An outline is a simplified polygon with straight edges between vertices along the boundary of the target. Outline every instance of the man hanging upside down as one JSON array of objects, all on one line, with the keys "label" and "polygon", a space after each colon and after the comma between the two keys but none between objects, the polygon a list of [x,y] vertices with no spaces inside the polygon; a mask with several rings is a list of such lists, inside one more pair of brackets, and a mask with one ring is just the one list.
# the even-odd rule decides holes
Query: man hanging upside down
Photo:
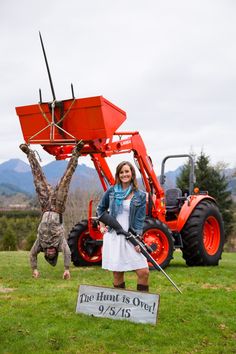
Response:
[{"label": "man hanging upside down", "polygon": [[71,253],[65,238],[65,232],[63,224],[63,215],[68,194],[70,182],[73,174],[78,164],[78,157],[80,156],[80,152],[84,145],[82,141],[79,141],[76,145],[72,153],[72,157],[68,163],[66,170],[59,182],[54,188],[48,183],[40,165],[34,153],[27,144],[21,144],[20,149],[26,154],[29,161],[33,176],[35,186],[42,212],[41,223],[40,221],[36,240],[30,251],[30,262],[34,278],[38,278],[40,275],[37,265],[37,257],[38,253],[43,252],[46,260],[50,265],[55,266],[57,262],[58,252],[63,252],[64,258],[64,268],[63,279],[70,279],[70,274],[69,269],[71,258]]}]

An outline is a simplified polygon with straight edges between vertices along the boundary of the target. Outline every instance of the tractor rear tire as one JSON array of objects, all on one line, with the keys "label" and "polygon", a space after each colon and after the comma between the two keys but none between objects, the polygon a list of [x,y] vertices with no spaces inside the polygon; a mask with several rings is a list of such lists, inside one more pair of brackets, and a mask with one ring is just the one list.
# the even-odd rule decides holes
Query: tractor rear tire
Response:
[{"label": "tractor rear tire", "polygon": [[88,242],[92,240],[89,234],[88,229],[88,220],[83,220],[74,226],[70,232],[67,240],[71,253],[71,260],[75,266],[86,266],[99,265],[101,264],[102,256],[101,250],[102,246],[94,245]]},{"label": "tractor rear tire", "polygon": [[195,208],[185,225],[181,233],[183,242],[183,246],[182,253],[187,265],[192,266],[207,266],[218,265],[223,249],[225,239],[223,223],[222,217],[217,206],[213,200],[205,199],[200,202]]},{"label": "tractor rear tire", "polygon": [[[158,264],[163,268],[167,267],[173,257],[174,245],[173,239],[171,233],[171,232],[165,224],[156,219],[149,218],[144,221],[143,235],[143,239],[146,244],[150,246],[155,246],[156,249],[150,254]],[[149,268],[154,269],[151,263],[149,263]]]}]

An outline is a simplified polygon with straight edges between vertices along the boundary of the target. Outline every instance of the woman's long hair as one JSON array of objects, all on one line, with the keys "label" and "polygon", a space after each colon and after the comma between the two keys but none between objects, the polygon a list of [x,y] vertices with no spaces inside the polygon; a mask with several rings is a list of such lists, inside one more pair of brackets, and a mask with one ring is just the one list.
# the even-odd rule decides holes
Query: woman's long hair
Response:
[{"label": "woman's long hair", "polygon": [[131,182],[133,184],[133,188],[134,190],[138,190],[138,184],[136,176],[136,173],[134,168],[132,164],[128,161],[124,161],[120,163],[119,163],[116,169],[115,178],[116,185],[117,184],[121,184],[121,181],[119,177],[120,172],[124,165],[128,165],[130,167],[132,175]]}]

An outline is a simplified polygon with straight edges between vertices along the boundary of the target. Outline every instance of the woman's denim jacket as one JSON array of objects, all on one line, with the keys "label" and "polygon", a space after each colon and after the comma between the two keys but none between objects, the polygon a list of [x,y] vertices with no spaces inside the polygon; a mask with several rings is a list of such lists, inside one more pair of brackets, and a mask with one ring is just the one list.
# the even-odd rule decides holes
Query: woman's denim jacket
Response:
[{"label": "woman's denim jacket", "polygon": [[[130,204],[129,223],[129,228],[137,234],[142,236],[144,220],[146,215],[146,193],[140,190],[136,190],[131,200]],[[101,216],[104,211],[109,211],[110,215],[116,218],[118,213],[117,206],[115,202],[114,196],[115,194],[113,185],[105,192],[97,208],[97,217]]]}]

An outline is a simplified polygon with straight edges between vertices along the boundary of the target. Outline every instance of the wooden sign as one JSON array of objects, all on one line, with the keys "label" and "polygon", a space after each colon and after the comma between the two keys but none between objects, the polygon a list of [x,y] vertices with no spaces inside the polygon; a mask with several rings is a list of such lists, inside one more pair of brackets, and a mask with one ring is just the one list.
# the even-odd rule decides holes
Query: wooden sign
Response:
[{"label": "wooden sign", "polygon": [[87,285],[80,285],[79,289],[76,313],[81,313],[98,317],[104,317],[113,319],[126,320],[139,323],[147,323],[156,324],[160,297],[160,295],[156,294],[133,291],[113,288],[99,287]]}]

